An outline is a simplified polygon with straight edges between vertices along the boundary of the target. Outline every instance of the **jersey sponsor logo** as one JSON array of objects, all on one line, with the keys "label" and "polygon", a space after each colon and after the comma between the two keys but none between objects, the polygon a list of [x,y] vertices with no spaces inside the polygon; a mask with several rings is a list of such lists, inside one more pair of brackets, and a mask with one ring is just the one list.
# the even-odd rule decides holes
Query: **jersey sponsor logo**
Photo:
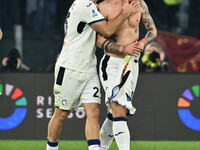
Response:
[{"label": "jersey sponsor logo", "polygon": [[97,14],[93,8],[92,10],[93,18],[97,16]]},{"label": "jersey sponsor logo", "polygon": [[90,4],[86,5],[86,7],[90,7],[92,4],[93,3],[88,3]]}]

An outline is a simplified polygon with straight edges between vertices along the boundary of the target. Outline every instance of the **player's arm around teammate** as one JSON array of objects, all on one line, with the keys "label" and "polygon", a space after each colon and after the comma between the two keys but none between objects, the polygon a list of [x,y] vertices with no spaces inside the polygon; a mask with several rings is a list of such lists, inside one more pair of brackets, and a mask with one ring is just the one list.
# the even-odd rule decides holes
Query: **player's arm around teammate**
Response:
[{"label": "player's arm around teammate", "polygon": [[[137,41],[125,46],[123,45],[119,45],[113,42],[112,40],[108,39],[114,32],[108,36],[104,36],[99,34],[97,34],[96,46],[110,52],[117,53],[123,53],[127,55],[132,55],[137,57],[141,52],[143,50],[139,47],[136,48],[136,45],[138,45],[138,43]],[[102,5],[98,5],[99,10],[101,10],[101,12],[106,19],[108,20],[109,13],[113,11],[108,9],[111,7],[104,7],[104,4]],[[133,14],[134,12],[138,10],[139,6],[139,4],[135,1],[131,1],[132,7],[131,13],[129,15]],[[117,17],[108,21],[109,22],[110,22],[115,19],[117,18]],[[128,2],[126,0],[124,5]],[[124,22],[119,26],[120,27]],[[123,9],[121,10],[124,10],[124,6]],[[101,2],[103,3],[105,2]],[[119,14],[118,16],[120,16]]]},{"label": "player's arm around teammate", "polygon": [[99,22],[91,25],[92,28],[96,31],[103,36],[107,37],[107,38],[109,37],[118,30],[121,25],[123,24],[127,17],[128,18],[131,14],[132,13],[132,9],[133,9],[139,5],[133,1],[129,3],[129,1],[127,0],[126,1],[123,5],[123,7],[122,11],[118,16],[111,20]]},{"label": "player's arm around teammate", "polygon": [[127,55],[132,55],[137,57],[142,51],[142,49],[136,45],[138,45],[138,42],[137,41],[125,46],[121,45],[119,45],[115,43],[110,40],[106,39],[100,35],[97,35],[97,37],[96,46],[100,48],[105,50],[106,51],[117,53],[123,53]]},{"label": "player's arm around teammate", "polygon": [[123,7],[122,11],[118,16],[111,20],[99,22],[91,25],[92,28],[96,31],[103,36],[104,36],[108,38],[109,37],[119,29],[119,27],[123,24],[127,17],[128,18],[131,14],[133,9],[139,5],[133,1],[129,3],[129,2],[130,1],[126,0],[124,4],[123,3]]}]

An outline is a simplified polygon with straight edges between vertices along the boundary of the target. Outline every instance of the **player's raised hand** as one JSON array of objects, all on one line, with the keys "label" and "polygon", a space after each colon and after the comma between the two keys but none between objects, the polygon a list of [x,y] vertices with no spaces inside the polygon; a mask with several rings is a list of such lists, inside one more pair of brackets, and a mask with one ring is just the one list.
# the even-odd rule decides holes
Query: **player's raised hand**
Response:
[{"label": "player's raised hand", "polygon": [[130,14],[131,16],[132,11],[136,8],[138,7],[138,3],[134,1],[129,2],[129,0],[125,0],[123,6],[122,13],[123,13],[127,15],[127,18]]},{"label": "player's raised hand", "polygon": [[139,55],[142,51],[143,50],[139,47],[138,46],[138,41],[134,41],[136,42],[130,44],[126,46],[125,45],[124,52],[125,54],[130,55],[137,56],[135,57],[139,56]]}]

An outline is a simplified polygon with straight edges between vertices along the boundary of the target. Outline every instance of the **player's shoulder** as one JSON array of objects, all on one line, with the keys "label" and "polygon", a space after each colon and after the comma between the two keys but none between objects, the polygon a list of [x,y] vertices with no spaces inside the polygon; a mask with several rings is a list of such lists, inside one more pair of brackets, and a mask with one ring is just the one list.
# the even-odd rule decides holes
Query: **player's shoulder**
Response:
[{"label": "player's shoulder", "polygon": [[98,4],[98,8],[100,12],[104,15],[104,17],[108,16],[108,15],[110,12],[112,7],[111,6],[108,0],[106,0],[102,1],[102,2]]},{"label": "player's shoulder", "polygon": [[98,4],[98,8],[99,10],[106,9],[107,8],[109,3],[105,0],[103,1]]},{"label": "player's shoulder", "polygon": [[75,3],[80,6],[83,7],[84,6],[86,8],[90,8],[91,6],[95,7],[93,6],[97,7],[96,6],[91,0],[75,0]]},{"label": "player's shoulder", "polygon": [[103,1],[98,4],[98,6],[102,6],[101,7],[106,5],[107,3],[108,5],[108,1],[106,0]]},{"label": "player's shoulder", "polygon": [[82,15],[86,14],[87,13],[92,9],[97,9],[97,8],[96,4],[89,0],[75,0],[74,5],[74,7],[72,4],[71,8],[74,8],[70,11],[74,10],[73,11]]}]

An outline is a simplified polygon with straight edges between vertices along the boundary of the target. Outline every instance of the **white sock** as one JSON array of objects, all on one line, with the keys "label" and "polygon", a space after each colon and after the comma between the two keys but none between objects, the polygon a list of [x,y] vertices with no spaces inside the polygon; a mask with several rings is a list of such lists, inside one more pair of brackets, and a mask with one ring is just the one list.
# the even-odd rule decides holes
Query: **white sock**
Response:
[{"label": "white sock", "polygon": [[47,143],[46,149],[49,150],[58,150],[58,146],[54,147],[50,147]]},{"label": "white sock", "polygon": [[102,150],[108,150],[114,138],[113,131],[113,126],[112,115],[108,114],[107,117],[104,122],[101,128],[100,133],[101,149]]},{"label": "white sock", "polygon": [[91,150],[100,150],[100,140],[98,139],[92,139],[87,141],[88,145],[88,149]]},{"label": "white sock", "polygon": [[58,150],[58,141],[56,142],[52,142],[47,139],[47,143],[46,148],[48,150]]},{"label": "white sock", "polygon": [[122,117],[118,117],[120,118],[113,118],[113,131],[115,138],[115,140],[118,146],[119,150],[130,150],[130,134],[127,124],[127,119]]},{"label": "white sock", "polygon": [[92,145],[88,147],[88,150],[100,150],[100,149],[99,145]]}]

